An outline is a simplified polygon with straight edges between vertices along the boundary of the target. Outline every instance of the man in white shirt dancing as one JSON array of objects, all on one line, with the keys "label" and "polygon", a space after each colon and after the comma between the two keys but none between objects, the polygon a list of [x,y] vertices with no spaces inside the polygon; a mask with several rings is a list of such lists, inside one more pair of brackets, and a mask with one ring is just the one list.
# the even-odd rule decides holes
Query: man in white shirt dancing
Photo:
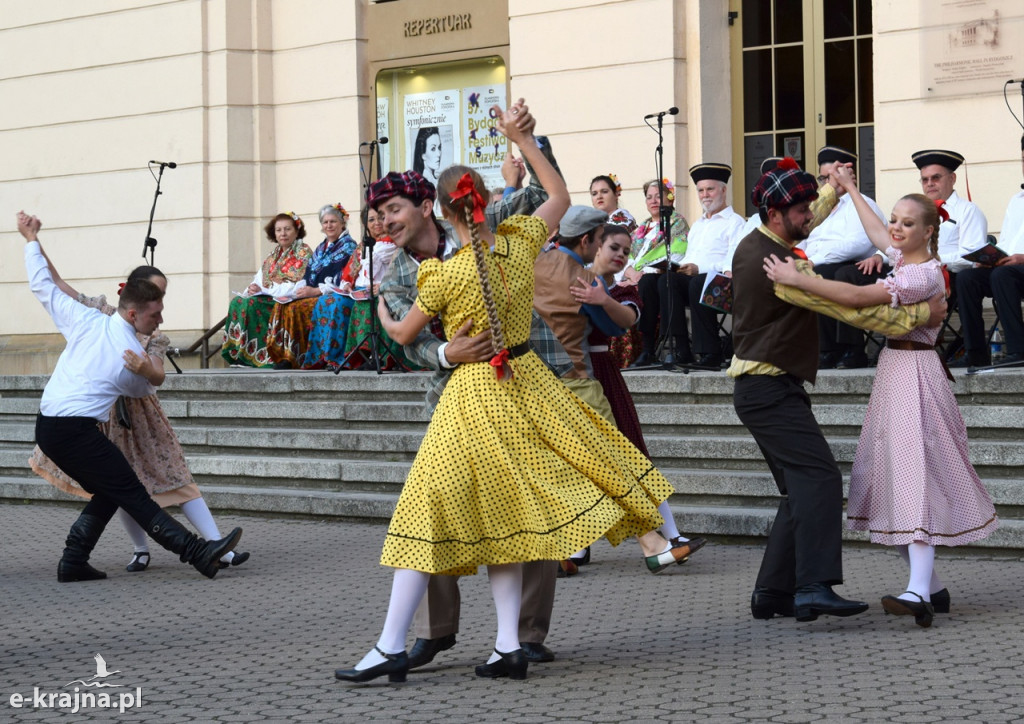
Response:
[{"label": "man in white shirt dancing", "polygon": [[135,333],[150,335],[162,321],[163,292],[148,280],[130,280],[122,287],[117,313],[110,316],[81,304],[59,289],[38,239],[40,220],[20,212],[17,217],[18,229],[26,240],[25,261],[30,288],[68,342],[43,392],[34,434],[41,451],[93,496],[69,531],[64,552],[58,566],[58,582],[70,582],[103,579],[107,575],[88,564],[89,556],[109,520],[120,506],[156,541],[211,579],[217,574],[220,557],[233,549],[242,535],[242,528],[236,528],[225,539],[209,542],[190,533],[152,500],[120,450],[99,430],[98,423],[106,420],[118,396],[142,397],[155,393],[153,386],[137,370],[149,360]]}]

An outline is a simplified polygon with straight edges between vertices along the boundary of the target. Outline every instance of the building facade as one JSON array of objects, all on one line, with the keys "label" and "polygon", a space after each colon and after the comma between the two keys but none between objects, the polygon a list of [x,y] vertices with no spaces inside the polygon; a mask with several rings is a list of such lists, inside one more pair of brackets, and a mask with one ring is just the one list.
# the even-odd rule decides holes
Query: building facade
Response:
[{"label": "building facade", "polygon": [[589,179],[613,171],[623,184],[622,205],[643,219],[642,183],[654,176],[657,135],[643,117],[677,106],[680,113],[663,117],[664,173],[678,184],[677,207],[690,218],[698,207],[685,170],[703,160],[732,164],[732,204],[744,214],[756,167],[766,155],[789,154],[812,168],[817,147],[836,143],[859,153],[862,185],[887,211],[900,195],[920,189],[909,154],[921,148],[952,148],[969,159],[957,185],[962,196],[969,190],[997,235],[1006,203],[1020,185],[1019,147],[1022,88],[1005,81],[1024,77],[1024,6],[1012,0],[490,0],[77,0],[73,3],[6,3],[0,21],[0,158],[0,204],[10,220],[1,231],[0,305],[20,311],[0,321],[0,372],[48,372],[63,343],[27,290],[13,214],[22,208],[44,219],[43,243],[58,270],[78,291],[112,296],[118,281],[140,262],[157,184],[146,161],[174,161],[178,167],[164,172],[154,214],[155,262],[170,278],[164,327],[175,345],[185,347],[224,316],[232,291],[242,289],[270,248],[260,228],[276,211],[297,211],[308,223],[310,244],[319,242],[316,209],[340,200],[357,228],[365,175],[378,173],[364,143],[384,136],[379,168],[386,170],[460,162],[475,166],[501,186],[496,170],[506,148],[488,112],[490,105],[524,96],[539,120],[538,132],[549,136],[576,203],[589,203]]}]

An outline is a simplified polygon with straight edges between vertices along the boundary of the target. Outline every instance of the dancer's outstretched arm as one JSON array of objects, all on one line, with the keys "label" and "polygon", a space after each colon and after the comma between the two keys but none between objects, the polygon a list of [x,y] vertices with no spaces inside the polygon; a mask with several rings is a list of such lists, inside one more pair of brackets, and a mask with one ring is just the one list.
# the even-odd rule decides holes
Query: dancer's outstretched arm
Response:
[{"label": "dancer's outstretched arm", "polygon": [[[21,211],[17,214],[18,230],[27,241],[38,241],[38,233],[41,228],[41,222],[37,217],[28,215]],[[40,243],[40,251],[47,263],[53,281],[61,291],[76,300],[80,294],[61,277]]]},{"label": "dancer's outstretched arm", "polygon": [[[497,118],[497,129],[519,147],[521,154],[530,164],[540,183],[548,195],[548,199],[533,213],[545,221],[550,231],[556,228],[570,204],[570,197],[564,180],[537,146],[533,131],[535,123],[524,100],[521,98],[506,110],[495,107],[500,113]],[[529,122],[523,123],[524,117]]]},{"label": "dancer's outstretched arm", "polygon": [[798,268],[796,259],[790,258],[784,262],[773,254],[764,260],[764,269],[769,279],[777,283],[790,286],[807,291],[847,307],[858,308],[889,303],[892,298],[887,288],[882,284],[859,286],[842,282],[824,279],[810,271],[805,262]]},{"label": "dancer's outstretched arm", "polygon": [[831,174],[839,184],[850,196],[858,213],[862,225],[868,237],[876,248],[884,252],[891,244],[888,230],[885,224],[876,214],[859,191],[851,167],[837,163]]}]

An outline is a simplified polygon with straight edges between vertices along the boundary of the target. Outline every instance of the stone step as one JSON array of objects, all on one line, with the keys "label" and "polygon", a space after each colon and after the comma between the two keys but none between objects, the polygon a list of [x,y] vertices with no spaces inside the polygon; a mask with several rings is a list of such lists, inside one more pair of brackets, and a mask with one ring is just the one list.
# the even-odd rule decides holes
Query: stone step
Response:
[{"label": "stone step", "polygon": [[[296,464],[305,461],[313,466],[340,461],[412,462],[422,440],[422,429],[403,429],[315,430],[288,428],[251,428],[197,425],[177,426],[176,431],[185,450],[192,455],[244,455],[257,461],[267,457],[292,458]],[[687,467],[709,469],[764,470],[764,460],[753,438],[736,435],[689,437],[673,435],[652,434],[645,436],[648,448],[658,467]],[[969,443],[970,458],[980,476],[1001,478],[1021,476],[1024,463],[1024,447],[1016,440],[973,439]],[[28,423],[4,422],[0,424],[0,450],[30,448],[34,438],[32,426]],[[857,444],[857,437],[830,435],[829,443],[836,460],[845,466],[852,462]]]},{"label": "stone step", "polygon": [[[410,467],[409,461],[335,459],[315,460],[276,456],[255,457],[247,455],[207,454],[187,454],[189,469],[202,489],[212,486],[232,486],[257,493],[268,489],[306,490],[315,495],[346,491],[398,495]],[[718,505],[757,507],[775,510],[778,494],[774,481],[762,464],[761,468],[746,471],[662,466],[658,468],[677,490],[672,500],[699,506]],[[987,477],[983,481],[1003,517],[1024,517],[1024,478]],[[0,472],[10,480],[21,478],[36,479],[27,464],[30,448],[0,450]]]},{"label": "stone step", "polygon": [[[225,370],[169,376],[160,398],[183,444],[195,478],[213,507],[249,512],[387,519],[429,422],[422,403],[430,374],[316,373]],[[742,537],[764,537],[778,503],[778,493],[758,448],[732,411],[732,381],[720,373],[627,373],[654,460],[678,490],[670,501],[683,531]],[[969,433],[971,458],[995,500],[1004,527],[981,546],[1024,549],[1024,452],[1019,433],[1024,423],[1024,369],[974,377],[959,376],[954,386]],[[69,499],[35,477],[27,465],[44,377],[0,377],[0,499],[65,500]],[[811,392],[815,412],[842,470],[848,474],[873,380],[873,371],[824,372]],[[847,532],[849,540],[863,540],[862,534]]]},{"label": "stone step", "polygon": [[[378,520],[390,518],[397,500],[397,494],[353,492],[316,492],[286,488],[262,488],[255,490],[240,486],[203,486],[203,496],[213,510],[285,515],[308,515],[321,517]],[[672,503],[670,507],[681,530],[688,535],[710,535],[733,538],[764,538],[770,529],[775,507],[745,506],[697,506]],[[27,501],[41,500],[66,502],[80,508],[81,500],[62,493],[41,480],[0,477],[0,498]],[[1021,550],[1024,546],[1024,520],[1002,519],[1000,527],[992,536],[970,547],[978,548]],[[867,534],[843,529],[844,540],[866,542]]]},{"label": "stone step", "polygon": [[[232,368],[213,370],[191,370],[183,375],[169,374],[161,390],[162,399],[217,399],[249,397],[263,404],[279,400],[322,400],[326,397],[375,402],[385,400],[421,403],[432,374],[424,372],[376,374],[371,372],[346,372],[339,375],[323,372],[245,370]],[[638,404],[661,403],[668,397],[678,397],[697,402],[726,402],[731,400],[734,382],[722,372],[697,372],[686,374],[658,371],[626,372],[626,381]],[[961,404],[999,404],[1010,406],[1024,403],[1024,367],[984,375],[968,376],[957,369],[954,390]],[[809,387],[816,405],[828,400],[837,403],[865,403],[874,381],[874,369],[861,370],[827,370],[819,374],[815,385]],[[0,397],[39,397],[48,377],[42,375],[0,376]]]},{"label": "stone step", "polygon": [[[289,425],[298,428],[323,427],[331,423],[353,429],[371,428],[384,423],[405,429],[425,429],[429,419],[421,400],[393,400],[375,401],[371,404],[346,397],[337,401],[297,400],[276,401],[272,404],[241,400],[205,400],[167,399],[162,396],[161,405],[177,427],[195,424],[273,428]],[[638,404],[638,415],[648,434],[726,434],[747,435],[729,400],[710,403],[680,401]],[[962,404],[961,412],[972,438],[1019,439],[1019,430],[1024,428],[1024,406],[1012,405]],[[866,403],[834,403],[828,402],[815,404],[815,414],[823,430],[840,434],[856,434],[864,418]],[[32,424],[39,406],[36,398],[0,397],[0,421]],[[4,433],[0,428],[0,441]]]}]

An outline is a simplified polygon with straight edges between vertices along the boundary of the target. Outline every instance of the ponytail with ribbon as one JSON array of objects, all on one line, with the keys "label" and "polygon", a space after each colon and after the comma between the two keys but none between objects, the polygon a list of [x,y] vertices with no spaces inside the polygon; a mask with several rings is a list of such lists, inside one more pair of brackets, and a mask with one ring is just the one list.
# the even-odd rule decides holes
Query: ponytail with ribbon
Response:
[{"label": "ponytail with ribbon", "polygon": [[[481,286],[481,290],[491,332],[491,341],[494,354],[489,363],[494,368],[498,380],[507,380],[513,378],[513,370],[509,363],[510,354],[506,346],[501,320],[496,307],[487,263],[488,247],[479,234],[479,226],[485,222],[484,210],[487,203],[475,184],[479,176],[467,169],[460,177],[454,189],[448,194],[450,207],[454,211],[461,209],[462,216],[468,228],[473,253]],[[453,167],[443,172],[439,182],[439,186],[445,186],[446,174],[452,173]],[[461,199],[461,204],[454,203]]]},{"label": "ponytail with ribbon", "polygon": [[451,192],[450,196],[453,201],[459,199],[468,197],[467,203],[472,212],[472,219],[474,223],[479,224],[484,223],[485,219],[484,214],[484,209],[486,206],[484,199],[476,188],[474,181],[470,174],[466,172],[460,179],[455,190]]}]

